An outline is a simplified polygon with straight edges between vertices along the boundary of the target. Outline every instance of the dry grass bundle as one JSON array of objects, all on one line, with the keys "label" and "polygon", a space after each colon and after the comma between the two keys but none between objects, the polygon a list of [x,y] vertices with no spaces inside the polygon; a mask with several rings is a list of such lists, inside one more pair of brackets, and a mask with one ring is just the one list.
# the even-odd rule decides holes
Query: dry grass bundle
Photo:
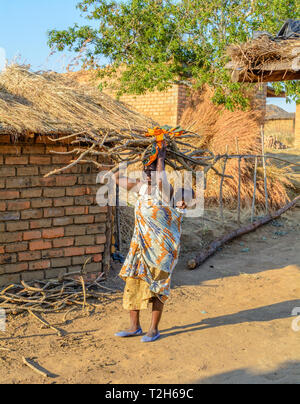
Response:
[{"label": "dry grass bundle", "polygon": [[72,134],[76,132],[96,132],[100,130],[119,130],[123,128],[130,128],[141,131],[154,124],[152,120],[132,111],[122,103],[114,100],[109,96],[100,92],[97,88],[81,85],[64,75],[57,74],[53,72],[45,73],[32,73],[27,66],[11,65],[4,70],[0,75],[0,133],[25,134],[29,133],[48,134]]},{"label": "dry grass bundle", "polygon": [[[253,109],[232,112],[212,103],[212,90],[204,87],[203,91],[194,93],[181,121],[182,125],[200,133],[203,137],[197,146],[211,150],[216,155],[221,154],[261,154],[260,128],[264,116],[263,111]],[[273,165],[267,165],[269,202],[271,208],[277,208],[283,205],[288,199],[286,187],[291,186],[290,182],[286,177],[286,169],[280,169]],[[223,189],[223,204],[229,208],[237,205],[238,189],[238,159],[228,159],[226,166],[226,174],[234,178],[224,178]],[[245,207],[251,206],[253,194],[254,159],[243,160],[241,162],[241,204]],[[220,179],[209,172],[207,178],[206,202],[208,206],[219,202],[220,192]],[[259,167],[257,180],[256,201],[258,210],[265,205],[265,198],[263,172]],[[224,158],[217,162],[215,167],[222,173]],[[236,138],[238,141],[238,152]]]},{"label": "dry grass bundle", "polygon": [[227,53],[233,63],[243,70],[245,71],[260,70],[266,63],[281,62],[290,62],[297,56],[295,52],[300,45],[300,39],[292,39],[278,42],[272,41],[266,34],[254,40],[251,40],[242,44],[233,44],[228,48]]}]

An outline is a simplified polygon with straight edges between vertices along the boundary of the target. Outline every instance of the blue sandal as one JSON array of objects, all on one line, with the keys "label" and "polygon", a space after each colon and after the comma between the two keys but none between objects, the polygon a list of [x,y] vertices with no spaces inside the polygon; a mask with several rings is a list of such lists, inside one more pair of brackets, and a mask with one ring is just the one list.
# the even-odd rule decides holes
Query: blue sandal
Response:
[{"label": "blue sandal", "polygon": [[141,335],[143,332],[141,328],[140,328],[134,332],[132,332],[122,331],[115,334],[115,336],[124,338],[129,337]]},{"label": "blue sandal", "polygon": [[141,342],[153,342],[160,338],[161,335],[158,333],[156,336],[152,337],[150,337],[146,335],[142,337]]}]

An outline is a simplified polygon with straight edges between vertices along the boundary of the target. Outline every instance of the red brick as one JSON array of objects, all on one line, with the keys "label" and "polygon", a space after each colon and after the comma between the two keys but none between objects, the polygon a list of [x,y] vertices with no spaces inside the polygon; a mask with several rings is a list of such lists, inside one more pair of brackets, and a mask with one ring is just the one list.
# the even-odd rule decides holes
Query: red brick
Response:
[{"label": "red brick", "polygon": [[86,233],[86,226],[83,226],[78,225],[74,226],[69,226],[65,228],[65,234],[66,236],[81,235],[85,235]]},{"label": "red brick", "polygon": [[64,236],[64,228],[54,228],[52,229],[47,229],[43,230],[42,235],[44,239],[50,239],[59,238]]},{"label": "red brick", "polygon": [[11,144],[11,139],[10,135],[3,135],[2,133],[1,138],[1,143],[6,143]]},{"label": "red brick", "polygon": [[42,189],[34,188],[28,188],[30,189],[22,190],[21,191],[21,197],[24,198],[37,198],[42,196]]},{"label": "red brick", "polygon": [[106,224],[104,223],[98,223],[100,224],[92,225],[87,225],[86,228],[86,234],[96,234],[98,233],[103,234],[106,230]]},{"label": "red brick", "polygon": [[42,240],[37,240],[39,241],[34,241],[30,242],[29,247],[30,250],[32,251],[43,250],[50,249],[52,246],[51,242]]},{"label": "red brick", "polygon": [[52,249],[48,250],[43,250],[42,253],[42,258],[44,259],[53,258],[57,258],[64,257],[64,250],[62,249]]},{"label": "red brick", "polygon": [[55,207],[72,206],[74,203],[74,199],[71,197],[66,197],[64,198],[59,198],[54,200],[54,205]]},{"label": "red brick", "polygon": [[39,174],[38,169],[38,167],[34,167],[28,166],[30,167],[23,167],[17,168],[17,175],[20,176],[37,176]]},{"label": "red brick", "polygon": [[92,175],[78,176],[78,184],[81,185],[92,185],[96,184],[96,174],[94,174]]},{"label": "red brick", "polygon": [[64,208],[46,208],[48,209],[44,209],[44,216],[45,218],[54,217],[60,217],[64,216]]},{"label": "red brick", "polygon": [[28,243],[26,242],[17,242],[19,243],[10,244],[6,245],[6,252],[20,252],[27,251],[28,249]]},{"label": "red brick", "polygon": [[44,178],[41,176],[30,177],[31,185],[33,187],[50,187],[55,186],[55,178],[51,177],[47,178]]},{"label": "red brick", "polygon": [[0,246],[0,254],[4,254],[5,250],[4,246]]},{"label": "red brick", "polygon": [[2,212],[6,210],[6,203],[4,202],[0,202],[0,211],[2,211]]},{"label": "red brick", "polygon": [[96,254],[104,252],[104,247],[103,245],[99,245],[99,246],[86,247],[86,254]]},{"label": "red brick", "polygon": [[19,197],[19,191],[9,191],[5,190],[5,191],[0,190],[0,200],[9,200],[18,199]]},{"label": "red brick", "polygon": [[74,238],[70,237],[68,238],[54,239],[53,242],[53,247],[56,248],[66,247],[70,247],[74,245]]},{"label": "red brick", "polygon": [[12,232],[24,230],[28,230],[29,228],[29,223],[26,221],[18,221],[16,222],[11,222],[7,223],[6,228],[7,231]]},{"label": "red brick", "polygon": [[7,206],[7,210],[25,210],[30,208],[30,201],[15,201],[13,202],[8,202]]},{"label": "red brick", "polygon": [[67,217],[69,215],[78,215],[85,214],[86,210],[84,206],[76,206],[72,207],[67,207],[66,209],[66,213]]},{"label": "red brick", "polygon": [[95,223],[102,223],[106,222],[107,218],[107,215],[105,214],[98,214],[100,215],[95,215]]},{"label": "red brick", "polygon": [[20,212],[0,212],[0,222],[3,221],[16,221],[20,219]]},{"label": "red brick", "polygon": [[0,164],[1,166],[4,162],[4,159],[2,155],[0,155]]},{"label": "red brick", "polygon": [[21,148],[20,146],[10,145],[0,145],[0,154],[6,155],[8,154],[17,155],[21,155]]},{"label": "red brick", "polygon": [[[65,146],[59,145],[53,145],[49,146],[46,146],[46,154],[51,154],[56,155],[52,152],[57,152],[61,153],[63,152],[67,152],[68,150],[66,144]],[[66,156],[69,158],[70,160],[70,156]]]},{"label": "red brick", "polygon": [[97,254],[93,256],[93,261],[97,263],[102,261],[102,254]]},{"label": "red brick", "polygon": [[79,187],[67,188],[66,191],[66,195],[69,196],[81,196],[86,195],[87,191],[87,188],[83,186]]},{"label": "red brick", "polygon": [[[20,275],[18,274],[6,274],[1,276],[0,277],[0,287],[9,285],[14,284],[19,284],[20,282]],[[0,157],[0,165],[1,163],[1,155]]]},{"label": "red brick", "polygon": [[107,240],[105,235],[97,235],[96,238],[96,243],[99,244],[105,244]]},{"label": "red brick", "polygon": [[75,185],[77,181],[77,177],[75,176],[63,176],[61,175],[56,177],[56,186],[71,186]]},{"label": "red brick", "polygon": [[45,278],[45,275],[43,270],[35,270],[37,271],[33,271],[27,272],[29,271],[20,274],[22,280],[26,282],[29,282],[42,279],[41,280]]},{"label": "red brick", "polygon": [[3,166],[4,167],[0,167],[0,176],[3,177],[7,177],[14,176],[16,175],[16,171],[15,167],[11,167]]},{"label": "red brick", "polygon": [[32,199],[31,205],[32,203],[32,208],[39,208],[52,207],[53,201],[52,199],[42,199],[36,198],[38,199]]},{"label": "red brick", "polygon": [[30,164],[41,165],[50,165],[51,163],[51,157],[49,156],[32,156],[31,154],[30,159]]},{"label": "red brick", "polygon": [[16,177],[12,178],[12,177],[6,179],[6,188],[10,189],[11,188],[24,188],[31,187],[32,183],[31,179],[27,177]]},{"label": "red brick", "polygon": [[16,261],[16,257],[17,257],[15,253],[11,254],[6,254],[0,255],[0,264],[6,264],[15,263]]},{"label": "red brick", "polygon": [[87,195],[85,196],[75,197],[75,205],[78,206],[78,205],[87,206],[92,205],[94,202],[94,198],[91,196],[87,196]]},{"label": "red brick", "polygon": [[38,219],[42,218],[43,214],[43,211],[40,209],[32,209],[30,210],[26,210],[21,212],[21,217],[23,220],[34,219]]},{"label": "red brick", "polygon": [[43,260],[41,261],[30,262],[29,265],[29,270],[37,270],[46,269],[50,268],[51,263],[50,260]]},{"label": "red brick", "polygon": [[31,154],[29,155],[36,154],[44,154],[45,152],[45,147],[42,145],[31,145],[29,146],[23,146],[22,151],[23,154]]},{"label": "red brick", "polygon": [[107,206],[103,207],[97,205],[95,206],[90,206],[89,209],[89,213],[93,214],[102,213],[106,213],[108,212],[108,208]]},{"label": "red brick", "polygon": [[3,265],[4,274],[5,273],[16,273],[24,271],[28,269],[28,263],[26,262],[18,262],[20,263],[9,264]]},{"label": "red brick", "polygon": [[74,223],[77,224],[93,224],[94,222],[94,218],[95,220],[94,216],[88,215],[90,216],[86,215],[81,216],[75,217],[74,218]]},{"label": "red brick", "polygon": [[5,164],[10,165],[27,165],[28,163],[28,156],[16,157],[11,157],[9,156],[5,158]]},{"label": "red brick", "polygon": [[39,251],[24,251],[26,252],[21,252],[18,254],[19,260],[20,261],[30,261],[39,260],[41,257],[41,252]]},{"label": "red brick", "polygon": [[65,256],[68,257],[84,255],[84,247],[68,247],[70,248],[65,248]]},{"label": "red brick", "polygon": [[40,231],[27,231],[29,232],[24,232],[23,236],[23,240],[25,241],[32,240],[41,239],[42,236]]},{"label": "red brick", "polygon": [[46,197],[50,197],[54,198],[63,197],[65,196],[65,188],[45,188],[43,191],[43,196]]},{"label": "red brick", "polygon": [[55,164],[66,164],[70,162],[71,160],[70,156],[68,155],[53,155],[52,158],[52,163]]},{"label": "red brick", "polygon": [[33,229],[37,229],[51,227],[52,223],[52,220],[50,219],[39,219],[41,220],[31,221],[30,224],[30,229],[35,230]]},{"label": "red brick", "polygon": [[75,239],[75,245],[78,246],[84,246],[94,245],[95,241],[94,235],[87,235],[85,236],[77,236]]},{"label": "red brick", "polygon": [[62,217],[58,218],[53,218],[53,226],[65,226],[73,224],[73,217]]},{"label": "red brick", "polygon": [[52,268],[56,268],[69,267],[71,264],[71,258],[59,258],[55,259],[55,258],[51,260],[51,266]]}]

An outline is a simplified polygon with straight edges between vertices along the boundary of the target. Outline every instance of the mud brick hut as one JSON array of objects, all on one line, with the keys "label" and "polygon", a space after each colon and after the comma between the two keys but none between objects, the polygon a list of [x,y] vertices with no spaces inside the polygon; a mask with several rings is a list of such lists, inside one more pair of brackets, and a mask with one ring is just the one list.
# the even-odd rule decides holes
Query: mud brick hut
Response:
[{"label": "mud brick hut", "polygon": [[71,152],[74,147],[71,134],[98,131],[115,131],[128,126],[141,130],[145,129],[152,123],[137,113],[130,111],[127,107],[95,89],[79,85],[54,73],[32,73],[26,67],[12,66],[0,74],[0,286],[35,279],[53,278],[62,273],[79,271],[87,258],[91,258],[85,269],[89,272],[101,272],[109,267],[111,247],[111,232],[112,214],[110,208],[98,206],[95,198],[97,190],[96,178],[99,168],[93,164],[81,162],[57,175],[45,177],[47,173],[66,166],[70,161],[71,155],[61,153]]}]

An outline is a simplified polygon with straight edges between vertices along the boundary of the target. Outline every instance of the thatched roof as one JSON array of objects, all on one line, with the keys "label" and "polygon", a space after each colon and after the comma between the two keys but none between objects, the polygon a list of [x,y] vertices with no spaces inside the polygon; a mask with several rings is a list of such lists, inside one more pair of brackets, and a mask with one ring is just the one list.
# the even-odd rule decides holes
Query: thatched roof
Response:
[{"label": "thatched roof", "polygon": [[277,106],[272,104],[268,104],[266,107],[266,115],[265,120],[291,120],[295,119],[295,115],[294,113],[290,113],[281,108]]},{"label": "thatched roof", "polygon": [[300,54],[300,39],[295,38],[281,41],[275,41],[271,39],[266,34],[256,39],[254,39],[242,44],[234,44],[229,47],[227,53],[231,60],[225,67],[232,71],[232,80],[236,82],[268,82],[292,80],[300,79],[300,68],[298,59]]},{"label": "thatched roof", "polygon": [[12,65],[0,73],[0,133],[13,134],[20,134],[37,133],[42,135],[49,134],[71,134],[75,132],[97,132],[101,130],[118,130],[122,129],[143,130],[154,125],[153,121],[131,110],[122,103],[115,100],[103,93],[97,88],[81,85],[68,77],[53,72],[33,73],[26,66]]}]

